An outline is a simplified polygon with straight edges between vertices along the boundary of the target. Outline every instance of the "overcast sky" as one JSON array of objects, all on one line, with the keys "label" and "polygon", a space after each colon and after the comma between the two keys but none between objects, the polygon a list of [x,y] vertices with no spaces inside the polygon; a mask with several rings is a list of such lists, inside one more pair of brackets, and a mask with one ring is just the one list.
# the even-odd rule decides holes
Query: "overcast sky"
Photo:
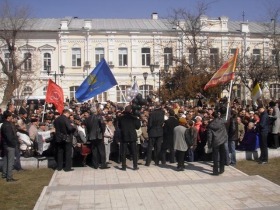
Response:
[{"label": "overcast sky", "polygon": [[[81,18],[149,18],[153,12],[157,12],[160,18],[165,18],[172,13],[173,9],[184,8],[188,10],[195,10],[198,0],[9,0],[7,1],[17,5],[28,5],[31,9],[32,13],[32,17],[43,18],[62,18],[68,16],[75,16]],[[241,20],[243,19],[242,15],[244,10],[245,16],[245,20],[252,21],[260,21],[269,20],[268,15],[268,8],[275,7],[280,8],[280,0],[205,0],[204,2],[211,3],[207,15],[210,17],[216,18],[222,16],[226,16],[230,18],[230,20]]]}]

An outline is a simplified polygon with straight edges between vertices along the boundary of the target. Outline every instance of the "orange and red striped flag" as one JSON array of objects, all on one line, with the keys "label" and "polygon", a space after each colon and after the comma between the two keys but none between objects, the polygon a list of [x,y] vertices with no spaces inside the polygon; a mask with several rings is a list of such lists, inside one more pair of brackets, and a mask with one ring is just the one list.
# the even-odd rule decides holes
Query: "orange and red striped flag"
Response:
[{"label": "orange and red striped flag", "polygon": [[238,48],[237,48],[235,53],[228,61],[224,63],[221,67],[212,77],[209,82],[205,85],[204,90],[206,90],[211,87],[213,87],[220,84],[223,84],[229,81],[234,79],[234,74],[238,52]]}]

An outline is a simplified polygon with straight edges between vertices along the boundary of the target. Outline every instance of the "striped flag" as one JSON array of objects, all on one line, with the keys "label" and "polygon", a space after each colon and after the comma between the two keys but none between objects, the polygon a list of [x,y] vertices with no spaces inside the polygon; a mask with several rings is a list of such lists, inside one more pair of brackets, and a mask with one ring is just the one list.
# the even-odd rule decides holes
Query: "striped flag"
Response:
[{"label": "striped flag", "polygon": [[251,93],[251,98],[254,103],[255,105],[256,103],[256,102],[262,95],[262,91],[258,82],[254,87]]},{"label": "striped flag", "polygon": [[223,64],[221,68],[217,71],[206,85],[205,84],[204,90],[207,90],[208,88],[216,86],[220,84],[223,84],[229,81],[234,79],[234,74],[238,52],[238,48],[237,48],[235,53],[228,61]]}]

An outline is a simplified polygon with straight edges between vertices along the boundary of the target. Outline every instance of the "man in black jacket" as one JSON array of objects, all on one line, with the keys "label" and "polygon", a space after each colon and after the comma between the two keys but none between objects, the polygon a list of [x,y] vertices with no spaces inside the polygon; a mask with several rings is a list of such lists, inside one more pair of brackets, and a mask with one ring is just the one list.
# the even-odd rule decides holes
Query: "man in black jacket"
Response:
[{"label": "man in black jacket", "polygon": [[231,113],[231,117],[229,122],[228,139],[228,143],[230,158],[230,165],[236,166],[236,153],[235,149],[236,147],[236,143],[238,140],[238,127],[237,116],[237,112],[236,110],[232,110]]},{"label": "man in black jacket", "polygon": [[11,112],[7,112],[3,113],[4,121],[1,127],[1,133],[2,145],[4,152],[3,163],[2,174],[2,178],[6,178],[7,182],[12,182],[17,180],[13,178],[13,171],[12,173],[14,163],[15,153],[15,149],[17,145],[18,140],[15,126],[12,121],[13,117]]},{"label": "man in black jacket", "polygon": [[103,137],[105,129],[105,124],[103,120],[102,116],[98,115],[96,108],[92,108],[91,110],[91,114],[85,121],[85,128],[87,141],[91,141],[92,155],[92,165],[96,170],[99,166],[99,162],[101,162],[101,166],[100,169],[105,169],[109,168],[106,163],[105,146]]},{"label": "man in black jacket", "polygon": [[218,175],[223,173],[224,172],[225,158],[225,143],[228,139],[228,136],[225,124],[223,119],[221,118],[220,117],[220,113],[215,112],[212,114],[214,118],[208,125],[207,133],[208,147],[213,149],[213,164],[214,162],[213,171],[213,175]]},{"label": "man in black jacket", "polygon": [[170,151],[170,155],[169,159],[170,163],[175,163],[175,152],[174,147],[173,132],[175,127],[179,125],[179,120],[175,117],[175,113],[173,109],[169,109],[169,118],[164,122],[163,131],[163,135],[162,154],[162,164],[166,164],[166,151],[168,150]]},{"label": "man in black jacket", "polygon": [[260,115],[260,120],[258,124],[257,125],[257,130],[259,131],[260,137],[260,147],[261,153],[259,159],[259,164],[267,164],[268,160],[268,154],[267,139],[268,133],[270,129],[270,122],[268,114],[266,110],[263,106],[259,106],[258,109],[258,111]]},{"label": "man in black jacket", "polygon": [[[68,109],[64,109],[62,114],[54,120],[55,134],[56,143],[57,159],[57,170],[60,170],[59,171],[63,169],[63,161],[65,158],[65,165],[64,170],[67,171],[72,171],[72,143],[71,139],[73,138],[73,134],[75,130],[74,126],[71,123],[70,118],[69,120],[70,112]],[[70,136],[68,137],[69,141],[59,141],[61,135],[66,135]]]},{"label": "man in black jacket", "polygon": [[151,112],[148,119],[148,123],[147,127],[149,139],[148,144],[147,158],[145,166],[149,166],[150,165],[152,158],[152,150],[154,147],[154,159],[155,165],[159,165],[159,162],[161,150],[161,145],[163,141],[163,132],[164,116],[164,112],[161,107],[161,105],[158,101],[155,105],[155,109]]},{"label": "man in black jacket", "polygon": [[132,110],[131,105],[129,105],[125,107],[124,114],[119,119],[119,127],[121,131],[121,154],[122,166],[122,170],[126,170],[126,155],[127,147],[130,146],[132,155],[133,157],[133,167],[134,171],[139,169],[137,165],[137,156],[136,147],[137,135],[136,130],[138,130],[139,129],[141,125],[140,121],[137,117],[132,115]]}]

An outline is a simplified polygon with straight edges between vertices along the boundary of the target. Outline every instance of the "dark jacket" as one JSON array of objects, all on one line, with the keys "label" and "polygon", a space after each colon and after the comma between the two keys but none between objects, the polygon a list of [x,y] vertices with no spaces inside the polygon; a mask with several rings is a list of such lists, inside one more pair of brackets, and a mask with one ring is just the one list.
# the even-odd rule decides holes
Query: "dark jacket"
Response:
[{"label": "dark jacket", "polygon": [[59,133],[71,135],[74,133],[75,129],[75,127],[71,125],[71,121],[66,116],[62,114],[62,115],[55,119],[54,121],[54,125],[56,133]]},{"label": "dark jacket", "polygon": [[228,135],[228,140],[231,141],[237,141],[238,139],[238,127],[237,118],[238,117],[234,116],[230,118],[229,126]]},{"label": "dark jacket", "polygon": [[121,132],[121,142],[136,142],[137,140],[137,135],[136,130],[138,130],[140,128],[141,124],[139,119],[129,113],[124,113],[124,115],[119,118],[119,128]]},{"label": "dark jacket", "polygon": [[5,146],[9,147],[14,148],[16,147],[18,142],[18,138],[16,133],[16,129],[13,123],[6,121],[4,121],[1,127],[1,140],[4,148]]},{"label": "dark jacket", "polygon": [[214,120],[209,123],[207,131],[207,138],[209,147],[216,147],[226,142],[228,138],[228,136],[225,124],[223,119],[219,118],[215,118]]},{"label": "dark jacket", "polygon": [[85,128],[87,140],[91,141],[94,140],[99,139],[103,139],[103,135],[105,130],[105,124],[102,117],[98,115],[94,114],[91,114],[85,121]]},{"label": "dark jacket", "polygon": [[160,108],[161,109],[156,109],[150,113],[149,117],[148,122],[147,128],[149,137],[159,137],[163,136],[163,132],[164,116],[164,111]]},{"label": "dark jacket", "polygon": [[174,148],[173,132],[175,127],[179,125],[178,119],[176,117],[172,116],[171,116],[164,122],[163,131],[163,146],[162,144],[163,149]]},{"label": "dark jacket", "polygon": [[265,111],[261,113],[260,116],[260,120],[258,124],[257,123],[257,128],[259,133],[268,133],[270,129],[269,124],[270,126],[270,120],[267,112]]}]

